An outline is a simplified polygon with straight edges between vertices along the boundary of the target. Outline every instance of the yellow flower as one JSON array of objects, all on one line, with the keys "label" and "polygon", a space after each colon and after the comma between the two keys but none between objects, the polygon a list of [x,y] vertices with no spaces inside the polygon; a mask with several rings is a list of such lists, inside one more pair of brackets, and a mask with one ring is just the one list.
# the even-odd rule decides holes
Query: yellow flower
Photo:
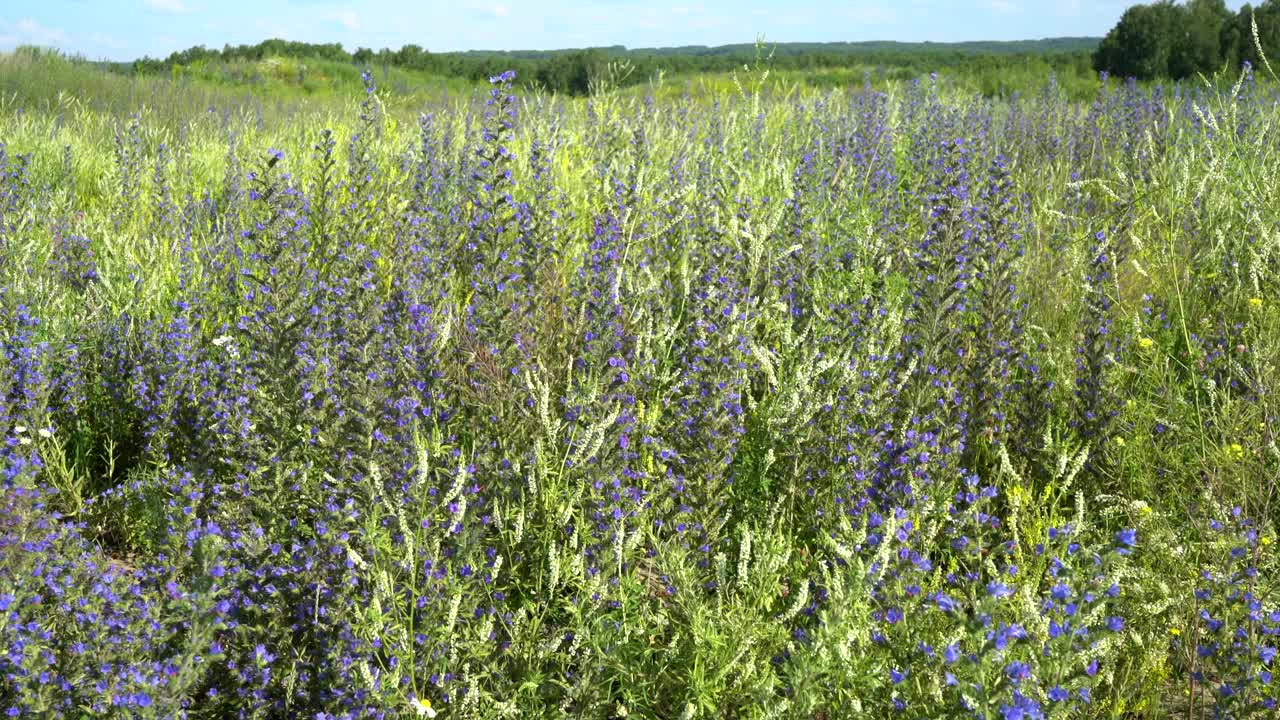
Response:
[{"label": "yellow flower", "polygon": [[1140,348],[1144,350],[1148,350],[1154,346],[1154,342],[1151,338],[1147,337],[1141,337],[1138,342]]},{"label": "yellow flower", "polygon": [[1119,447],[1124,447],[1126,443],[1123,437],[1117,436],[1114,439],[1114,443]]},{"label": "yellow flower", "polygon": [[1234,460],[1239,460],[1243,458],[1245,450],[1239,443],[1232,443],[1225,448],[1227,456]]},{"label": "yellow flower", "polygon": [[1169,632],[1172,636],[1177,637],[1181,635],[1181,630],[1177,627],[1170,627]]},{"label": "yellow flower", "polygon": [[1261,310],[1263,306],[1263,302],[1262,298],[1258,297],[1254,297],[1249,299],[1248,303],[1252,310]]},{"label": "yellow flower", "polygon": [[411,700],[410,704],[420,717],[433,718],[437,717],[437,712],[432,708],[429,700],[415,698]]}]

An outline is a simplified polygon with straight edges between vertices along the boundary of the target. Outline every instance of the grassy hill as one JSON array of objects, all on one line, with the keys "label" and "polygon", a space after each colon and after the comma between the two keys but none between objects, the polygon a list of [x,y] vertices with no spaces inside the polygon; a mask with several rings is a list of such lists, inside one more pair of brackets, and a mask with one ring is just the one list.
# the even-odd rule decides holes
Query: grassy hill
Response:
[{"label": "grassy hill", "polygon": [[[1089,52],[1099,44],[1097,38],[1054,38],[1011,42],[981,41],[954,43],[850,42],[812,43],[762,43],[632,49],[620,46],[543,50],[479,50],[438,53],[411,43],[395,50],[359,48],[350,53],[339,44],[317,44],[275,39],[252,45],[225,46],[221,49],[197,46],[172,53],[164,59],[144,58],[114,69],[133,73],[205,76],[221,82],[258,84],[278,80],[309,92],[327,87],[336,76],[350,80],[362,69],[411,70],[430,76],[480,82],[507,70],[516,70],[520,87],[547,89],[561,94],[587,95],[606,77],[608,86],[639,84],[657,76],[732,72],[765,54],[775,71],[804,71],[861,68],[910,69],[915,72],[1001,67],[1037,59],[1050,63],[1054,72],[1087,70]],[[403,76],[393,81],[410,87],[416,82],[413,76]],[[625,64],[625,73],[614,72]]]},{"label": "grassy hill", "polygon": [[[1032,40],[1006,41],[920,42],[876,41],[840,42],[792,42],[768,43],[767,47],[778,57],[814,54],[859,56],[884,55],[928,55],[932,54],[997,55],[1092,52],[1102,40],[1096,37],[1058,37]],[[662,47],[628,48],[624,46],[611,46],[596,48],[612,56],[624,57],[721,56],[750,57],[754,55],[756,46],[751,42],[715,46],[693,45]],[[515,50],[511,51],[477,50],[445,54],[478,57],[508,57],[516,59],[541,59],[563,54],[579,52],[583,49],[558,49],[554,50]]]},{"label": "grassy hill", "polygon": [[[412,105],[420,100],[471,95],[489,76],[509,67],[517,69],[524,88],[565,92],[562,72],[597,74],[610,63],[627,61],[634,72],[621,85],[661,96],[735,87],[733,76],[756,51],[755,44],[628,49],[620,46],[587,50],[468,51],[464,53],[420,54],[421,66],[397,64],[404,54],[378,55],[365,64],[328,57],[276,54],[254,57],[258,49],[301,53],[313,46],[297,43],[278,45],[269,40],[259,46],[222,51],[185,51],[164,61],[129,63],[96,62],[28,46],[0,56],[0,90],[8,108],[49,109],[79,104],[117,115],[136,112],[142,106],[163,116],[169,106],[178,118],[180,106],[196,103],[206,108],[252,108],[253,114],[292,113],[308,105],[331,106],[334,98],[344,102],[362,94],[361,72],[369,70],[387,99]],[[829,43],[779,43],[767,47],[773,53],[771,81],[781,88],[827,88],[861,84],[867,76],[877,85],[908,80],[939,70],[961,88],[993,97],[1037,87],[1052,73],[1070,97],[1090,97],[1097,87],[1083,52],[1096,44],[1097,38],[1053,38],[1016,42],[915,43],[885,42]]]}]

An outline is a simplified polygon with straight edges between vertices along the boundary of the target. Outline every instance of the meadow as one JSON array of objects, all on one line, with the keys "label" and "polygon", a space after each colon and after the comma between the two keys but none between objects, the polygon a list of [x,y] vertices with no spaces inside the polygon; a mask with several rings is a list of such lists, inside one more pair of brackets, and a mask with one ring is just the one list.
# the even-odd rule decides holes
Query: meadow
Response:
[{"label": "meadow", "polygon": [[1276,718],[1280,572],[1276,558],[1280,329],[1280,84],[1267,67],[1194,83],[1158,87],[1102,78],[1088,101],[1075,100],[1047,75],[1021,93],[989,99],[947,75],[813,87],[756,66],[713,80],[679,79],[567,98],[516,89],[505,72],[485,87],[399,93],[367,75],[352,92],[308,100],[164,78],[116,79],[31,53],[0,58],[0,713],[31,718],[986,718]]}]

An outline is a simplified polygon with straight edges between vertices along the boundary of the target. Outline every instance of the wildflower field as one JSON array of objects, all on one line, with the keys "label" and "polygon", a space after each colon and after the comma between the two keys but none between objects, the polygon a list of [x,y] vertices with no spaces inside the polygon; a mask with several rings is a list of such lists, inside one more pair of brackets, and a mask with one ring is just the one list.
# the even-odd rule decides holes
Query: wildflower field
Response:
[{"label": "wildflower field", "polygon": [[750,71],[718,92],[649,87],[573,100],[514,90],[508,73],[483,90],[417,103],[367,84],[361,96],[289,109],[258,101],[157,106],[138,94],[129,113],[73,97],[0,106],[0,712],[28,718],[996,718],[1276,718],[1280,604],[1275,537],[1280,469],[1280,82],[1247,68],[1238,80],[1154,88],[1103,78],[1092,102],[1070,101],[1050,78],[1021,97],[984,100],[935,77],[825,91],[782,86]]}]

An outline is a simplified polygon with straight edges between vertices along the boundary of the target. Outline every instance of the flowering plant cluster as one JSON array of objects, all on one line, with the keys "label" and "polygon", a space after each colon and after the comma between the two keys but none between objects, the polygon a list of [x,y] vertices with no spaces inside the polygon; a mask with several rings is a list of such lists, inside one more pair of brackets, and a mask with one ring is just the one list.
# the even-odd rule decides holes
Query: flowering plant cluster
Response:
[{"label": "flowering plant cluster", "polygon": [[[1102,85],[1093,103],[1072,105],[1057,86],[1003,102],[971,97],[939,76],[900,86],[878,76],[846,91],[773,94],[763,73],[747,92],[638,99],[601,83],[589,102],[515,93],[513,72],[496,75],[478,99],[433,103],[415,118],[367,72],[352,108],[288,113],[229,96],[172,126],[148,111],[122,118],[0,117],[0,713],[45,718],[715,717],[1073,719],[1191,707],[1227,718],[1269,717],[1278,702],[1274,478],[1277,474],[1276,220],[1263,209],[1280,160],[1267,151],[1280,126],[1264,95]],[[1244,508],[1202,529],[1191,496]],[[106,152],[64,139],[95,132]]]},{"label": "flowering plant cluster", "polygon": [[1273,565],[1265,550],[1273,540],[1260,534],[1256,524],[1237,506],[1226,521],[1215,519],[1209,521],[1208,556],[1199,572],[1194,592],[1194,614],[1187,630],[1174,626],[1175,647],[1186,651],[1191,687],[1203,690],[1207,697],[1188,700],[1212,707],[1215,716],[1237,718],[1264,717],[1274,714],[1280,706],[1280,689],[1275,680],[1277,650],[1280,646],[1280,608],[1275,589],[1262,573]]}]

